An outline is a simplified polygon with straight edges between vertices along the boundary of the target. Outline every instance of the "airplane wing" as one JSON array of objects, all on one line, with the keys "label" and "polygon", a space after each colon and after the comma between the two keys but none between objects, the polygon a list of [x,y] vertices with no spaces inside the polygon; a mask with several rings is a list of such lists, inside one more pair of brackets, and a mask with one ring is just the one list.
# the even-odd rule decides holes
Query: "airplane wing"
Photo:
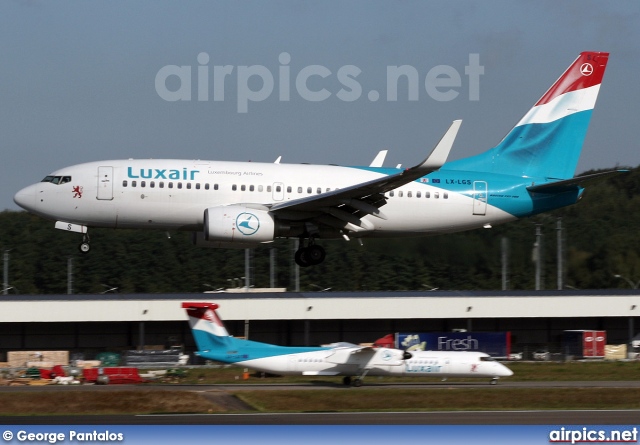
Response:
[{"label": "airplane wing", "polygon": [[376,352],[375,348],[368,346],[359,346],[354,345],[347,347],[340,347],[332,349],[327,357],[325,357],[325,361],[329,363],[340,364],[356,364],[363,361],[367,362],[374,356]]},{"label": "airplane wing", "polygon": [[[386,216],[378,209],[386,203],[384,193],[395,189],[437,170],[445,163],[461,124],[461,120],[455,120],[440,141],[425,160],[420,163],[397,174],[386,176],[362,183],[321,194],[290,201],[277,203],[271,206],[271,212],[279,215],[286,219],[295,219],[295,213],[304,213],[310,218],[321,216],[334,217],[336,223],[355,231],[366,230],[361,221],[362,216],[369,214],[386,220]],[[325,218],[321,222],[331,222]]]}]

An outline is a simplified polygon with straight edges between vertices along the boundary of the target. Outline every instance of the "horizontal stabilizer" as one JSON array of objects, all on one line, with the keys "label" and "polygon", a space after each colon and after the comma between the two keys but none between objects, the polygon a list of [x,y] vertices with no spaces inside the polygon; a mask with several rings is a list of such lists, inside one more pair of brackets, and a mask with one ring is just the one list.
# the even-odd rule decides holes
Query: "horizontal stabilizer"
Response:
[{"label": "horizontal stabilizer", "polygon": [[544,193],[560,193],[564,191],[569,191],[574,189],[577,187],[582,187],[587,183],[591,183],[595,181],[603,180],[608,178],[615,174],[630,172],[627,170],[615,170],[613,171],[601,172],[588,175],[580,176],[569,179],[535,185],[528,186],[527,190],[531,192]]}]

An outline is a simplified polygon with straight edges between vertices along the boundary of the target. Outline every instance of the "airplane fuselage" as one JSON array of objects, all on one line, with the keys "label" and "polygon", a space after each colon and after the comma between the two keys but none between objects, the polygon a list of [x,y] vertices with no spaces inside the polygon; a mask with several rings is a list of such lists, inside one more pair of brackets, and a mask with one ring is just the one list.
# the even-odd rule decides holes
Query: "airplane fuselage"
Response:
[{"label": "airplane fuselage", "polygon": [[[51,173],[44,181],[25,188],[16,194],[16,202],[31,212],[49,219],[92,227],[203,231],[204,209],[241,203],[248,208],[266,206],[316,195],[396,173],[402,170],[386,168],[277,164],[268,163],[170,160],[114,160],[75,165]],[[382,209],[386,218],[365,215],[355,236],[410,236],[446,233],[494,225],[573,203],[578,199],[578,193],[547,196],[536,196],[525,189],[535,180],[500,174],[442,170],[385,193],[387,202]],[[319,238],[337,237],[337,231],[321,233]],[[280,236],[297,235],[280,228]],[[297,213],[290,218],[303,220],[306,215]]]},{"label": "airplane fuselage", "polygon": [[[238,356],[223,357],[216,353],[209,358],[260,371],[283,375],[349,376],[362,374],[365,369],[368,376],[416,376],[446,378],[453,377],[466,377],[495,378],[511,376],[512,371],[483,352],[457,351],[412,351],[409,358],[403,358],[401,349],[376,348],[372,353],[359,353],[360,347],[353,345],[341,347],[299,349],[282,347],[281,354],[262,357],[252,356],[250,348],[243,348]],[[200,355],[207,358],[209,354],[201,352]]]}]

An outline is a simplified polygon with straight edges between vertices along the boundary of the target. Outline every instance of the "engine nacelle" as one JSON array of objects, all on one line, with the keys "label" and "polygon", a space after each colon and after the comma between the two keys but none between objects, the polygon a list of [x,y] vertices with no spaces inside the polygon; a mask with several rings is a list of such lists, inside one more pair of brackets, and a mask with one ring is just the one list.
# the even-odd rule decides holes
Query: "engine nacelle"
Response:
[{"label": "engine nacelle", "polygon": [[208,241],[204,239],[204,232],[194,232],[192,235],[192,241],[195,246],[199,247],[212,248],[235,249],[241,249],[254,248],[259,247],[265,245],[259,242],[253,243],[230,242],[214,241]]},{"label": "engine nacelle", "polygon": [[204,213],[204,239],[209,242],[217,242],[247,244],[254,244],[273,241],[275,234],[275,222],[273,217],[265,210],[253,209],[238,205],[226,206],[207,208]]}]

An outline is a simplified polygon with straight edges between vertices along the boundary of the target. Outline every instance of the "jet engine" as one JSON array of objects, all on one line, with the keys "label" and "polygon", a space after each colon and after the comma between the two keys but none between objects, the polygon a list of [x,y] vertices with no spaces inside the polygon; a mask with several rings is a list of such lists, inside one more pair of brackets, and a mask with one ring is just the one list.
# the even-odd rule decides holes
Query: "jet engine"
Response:
[{"label": "jet engine", "polygon": [[204,240],[211,242],[222,242],[227,243],[250,244],[268,242],[273,241],[275,236],[275,222],[273,216],[267,210],[254,209],[238,205],[214,207],[206,209],[204,213]]}]

